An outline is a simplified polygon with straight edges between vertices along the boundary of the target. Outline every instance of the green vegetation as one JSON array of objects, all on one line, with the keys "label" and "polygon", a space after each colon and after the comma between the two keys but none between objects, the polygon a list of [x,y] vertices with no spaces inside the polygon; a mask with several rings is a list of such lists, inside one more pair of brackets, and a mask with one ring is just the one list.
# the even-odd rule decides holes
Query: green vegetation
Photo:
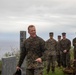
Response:
[{"label": "green vegetation", "polygon": [[73,60],[74,56],[73,48],[72,46],[70,50],[71,60]]},{"label": "green vegetation", "polygon": [[[49,74],[46,73],[46,69],[44,69],[44,75],[60,75],[64,75],[62,66],[61,68],[57,67],[56,66],[55,73],[52,73],[50,69],[50,71]],[[19,57],[19,53],[13,52],[12,54],[8,53],[5,54],[6,57],[10,56],[13,55],[11,56],[16,56],[18,58]],[[73,57],[74,59],[73,52],[73,48],[72,46],[70,51],[71,57],[71,62],[73,62]],[[0,73],[1,73],[2,66],[2,62],[0,60]],[[1,75],[2,74],[0,74],[0,75]]]},{"label": "green vegetation", "polygon": [[[60,69],[60,67],[56,67],[55,72],[56,73],[52,73],[50,69],[50,71],[49,74],[46,73],[46,69],[44,69],[44,75],[60,75],[64,75],[62,66]],[[73,56],[74,52],[73,54],[73,48],[72,46],[70,50],[71,60],[71,64],[73,64],[72,61],[73,63],[74,54]]]},{"label": "green vegetation", "polygon": [[46,73],[46,69],[44,69],[44,75],[64,75],[63,70],[62,72],[62,68],[59,68],[59,67],[55,69],[55,73],[52,73],[50,70],[49,74]]}]

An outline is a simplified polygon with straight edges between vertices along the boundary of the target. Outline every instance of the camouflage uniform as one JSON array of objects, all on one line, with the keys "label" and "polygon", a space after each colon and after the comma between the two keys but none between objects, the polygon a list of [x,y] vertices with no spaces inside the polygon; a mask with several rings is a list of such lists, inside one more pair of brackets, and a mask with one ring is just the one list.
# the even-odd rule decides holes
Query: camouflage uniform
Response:
[{"label": "camouflage uniform", "polygon": [[[60,41],[60,45],[61,49],[60,50],[62,51],[62,59],[62,63],[63,67],[68,67],[66,66],[70,67],[70,54],[71,42],[70,40],[66,38],[67,39],[63,39]],[[67,50],[67,53],[64,53],[63,51],[66,50]]]},{"label": "camouflage uniform", "polygon": [[58,35],[57,47],[57,60],[58,66],[59,68],[62,64],[62,57],[61,59],[62,55],[61,57],[62,53],[60,49],[60,44],[59,46],[60,43],[61,37],[62,36]]},{"label": "camouflage uniform", "polygon": [[[74,52],[74,59],[76,60],[76,38],[73,39],[73,40]],[[74,63],[74,67],[76,67],[76,61]]]},{"label": "camouflage uniform", "polygon": [[20,68],[24,60],[24,59],[26,55],[26,75],[43,75],[43,63],[35,62],[36,59],[40,57],[42,57],[43,53],[45,50],[45,41],[41,38],[37,36],[34,38],[30,37],[28,38],[24,41],[22,49],[20,53],[20,57],[18,65]]},{"label": "camouflage uniform", "polygon": [[46,42],[45,47],[46,45],[47,51],[47,73],[49,73],[50,69],[50,65],[53,73],[55,70],[55,65],[56,55],[56,51],[57,43],[55,39],[48,39]]}]

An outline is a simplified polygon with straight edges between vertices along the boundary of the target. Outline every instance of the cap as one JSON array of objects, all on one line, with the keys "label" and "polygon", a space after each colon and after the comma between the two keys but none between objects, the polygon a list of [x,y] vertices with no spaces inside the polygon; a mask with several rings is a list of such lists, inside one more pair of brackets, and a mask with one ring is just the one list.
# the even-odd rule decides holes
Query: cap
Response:
[{"label": "cap", "polygon": [[53,36],[53,32],[50,32],[49,35],[52,36]]},{"label": "cap", "polygon": [[65,36],[66,34],[67,33],[63,32],[62,35]]},{"label": "cap", "polygon": [[61,35],[58,35],[58,38],[61,38]]}]

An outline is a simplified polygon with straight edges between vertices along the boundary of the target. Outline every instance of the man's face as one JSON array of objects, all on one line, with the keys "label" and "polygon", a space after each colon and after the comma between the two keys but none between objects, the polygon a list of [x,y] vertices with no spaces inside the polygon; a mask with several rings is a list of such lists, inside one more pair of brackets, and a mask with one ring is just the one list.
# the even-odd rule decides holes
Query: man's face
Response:
[{"label": "man's face", "polygon": [[61,37],[59,37],[58,40],[61,40]]},{"label": "man's face", "polygon": [[54,36],[50,36],[50,39],[54,38],[52,37]]},{"label": "man's face", "polygon": [[35,27],[30,27],[28,31],[28,33],[29,33],[31,37],[36,37],[36,31]]},{"label": "man's face", "polygon": [[61,36],[63,37],[64,40],[66,37],[66,35]]}]

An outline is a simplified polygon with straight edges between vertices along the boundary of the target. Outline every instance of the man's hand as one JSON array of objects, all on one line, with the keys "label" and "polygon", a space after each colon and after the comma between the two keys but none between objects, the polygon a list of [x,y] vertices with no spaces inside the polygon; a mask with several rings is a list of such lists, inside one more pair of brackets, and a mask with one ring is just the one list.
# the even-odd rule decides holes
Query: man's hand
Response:
[{"label": "man's hand", "polygon": [[42,59],[40,58],[36,58],[38,59],[34,60],[40,63],[42,63]]},{"label": "man's hand", "polygon": [[22,69],[21,68],[17,66],[16,69],[18,70]]},{"label": "man's hand", "polygon": [[74,59],[74,61],[75,63],[76,59]]},{"label": "man's hand", "polygon": [[66,50],[62,51],[65,53],[68,51]]}]

